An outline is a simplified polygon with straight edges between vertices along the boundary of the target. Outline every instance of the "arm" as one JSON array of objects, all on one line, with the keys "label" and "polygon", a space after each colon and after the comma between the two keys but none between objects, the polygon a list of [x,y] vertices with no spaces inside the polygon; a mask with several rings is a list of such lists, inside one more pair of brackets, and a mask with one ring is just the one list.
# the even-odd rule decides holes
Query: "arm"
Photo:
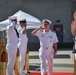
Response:
[{"label": "arm", "polygon": [[54,55],[57,54],[57,43],[54,43],[53,47],[54,49]]},{"label": "arm", "polygon": [[27,33],[26,32],[25,28],[23,28],[19,27],[17,31],[19,32],[17,33],[23,34]]},{"label": "arm", "polygon": [[71,26],[71,33],[74,37],[74,21],[72,21]]},{"label": "arm", "polygon": [[12,23],[11,25],[7,26],[7,30],[9,31],[13,31],[11,30],[14,29],[14,27]]},{"label": "arm", "polygon": [[43,25],[38,28],[34,30],[33,30],[31,34],[35,36],[35,35],[43,26]]},{"label": "arm", "polygon": [[26,28],[24,26],[23,29],[22,34],[26,34]]},{"label": "arm", "polygon": [[57,54],[57,45],[58,39],[56,35],[56,33],[54,33],[54,42],[53,46],[54,50],[54,55]]},{"label": "arm", "polygon": [[22,34],[26,34],[26,30],[25,29],[22,33]]}]

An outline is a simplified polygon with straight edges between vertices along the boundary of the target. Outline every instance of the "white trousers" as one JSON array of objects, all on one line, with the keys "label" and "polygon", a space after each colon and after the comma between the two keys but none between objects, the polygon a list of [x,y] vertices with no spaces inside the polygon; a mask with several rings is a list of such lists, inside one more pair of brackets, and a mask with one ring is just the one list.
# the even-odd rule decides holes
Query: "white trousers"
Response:
[{"label": "white trousers", "polygon": [[7,75],[15,75],[13,73],[15,61],[16,60],[16,56],[17,50],[7,50],[8,55],[8,59],[7,68]]},{"label": "white trousers", "polygon": [[52,53],[48,53],[48,55],[46,51],[45,52],[43,51],[44,52],[39,52],[39,56],[41,63],[41,75],[45,75],[46,71],[46,60],[47,58],[48,66],[48,75],[52,75],[52,71],[53,63],[53,51]]},{"label": "white trousers", "polygon": [[22,49],[19,50],[20,54],[20,75],[23,71],[24,65],[26,53],[26,48]]}]

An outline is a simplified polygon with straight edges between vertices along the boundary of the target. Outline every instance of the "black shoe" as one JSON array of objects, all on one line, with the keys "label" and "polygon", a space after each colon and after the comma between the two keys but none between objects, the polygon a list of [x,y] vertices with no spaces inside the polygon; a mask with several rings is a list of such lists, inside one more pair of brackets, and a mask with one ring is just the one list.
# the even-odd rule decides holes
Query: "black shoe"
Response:
[{"label": "black shoe", "polygon": [[27,73],[23,71],[20,75],[29,75]]},{"label": "black shoe", "polygon": [[31,72],[26,72],[29,73]]}]

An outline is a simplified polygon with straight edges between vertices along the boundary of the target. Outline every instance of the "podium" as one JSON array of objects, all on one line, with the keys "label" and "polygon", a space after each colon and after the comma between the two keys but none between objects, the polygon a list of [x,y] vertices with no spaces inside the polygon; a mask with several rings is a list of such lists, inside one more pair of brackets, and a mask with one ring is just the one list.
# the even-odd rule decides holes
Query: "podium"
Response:
[{"label": "podium", "polygon": [[[6,35],[4,35],[0,41],[0,75],[6,75],[6,68],[8,60],[8,53],[6,51]],[[28,73],[29,71],[29,48],[26,53],[25,64],[24,63],[25,67],[24,69],[26,70],[24,71]],[[15,75],[19,75],[19,49],[16,56],[15,69],[15,73],[14,71]]]},{"label": "podium", "polygon": [[0,41],[0,75],[6,75],[6,67],[7,63],[8,55],[6,51],[6,36],[3,36],[1,40]]}]

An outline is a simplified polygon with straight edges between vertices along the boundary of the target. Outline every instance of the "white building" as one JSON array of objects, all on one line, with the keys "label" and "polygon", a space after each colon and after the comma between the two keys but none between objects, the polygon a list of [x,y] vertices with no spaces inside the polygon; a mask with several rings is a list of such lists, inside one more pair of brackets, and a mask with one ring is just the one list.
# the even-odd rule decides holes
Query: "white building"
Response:
[{"label": "white building", "polygon": [[[57,33],[59,41],[59,43],[67,43],[69,44],[73,42],[72,38],[73,40],[73,38],[71,34],[70,27],[71,22],[73,18],[73,14],[76,9],[76,0],[14,0],[16,1],[10,0],[0,0],[0,21],[2,21],[6,19],[7,19],[7,17],[12,15],[19,10],[21,10],[30,14],[40,19],[41,20],[45,19],[46,18],[51,20],[52,22],[51,28],[52,30],[54,29]],[[28,35],[30,44],[31,43],[36,43],[40,42],[38,40],[38,38],[32,36],[30,33],[32,30],[28,30]]]}]

